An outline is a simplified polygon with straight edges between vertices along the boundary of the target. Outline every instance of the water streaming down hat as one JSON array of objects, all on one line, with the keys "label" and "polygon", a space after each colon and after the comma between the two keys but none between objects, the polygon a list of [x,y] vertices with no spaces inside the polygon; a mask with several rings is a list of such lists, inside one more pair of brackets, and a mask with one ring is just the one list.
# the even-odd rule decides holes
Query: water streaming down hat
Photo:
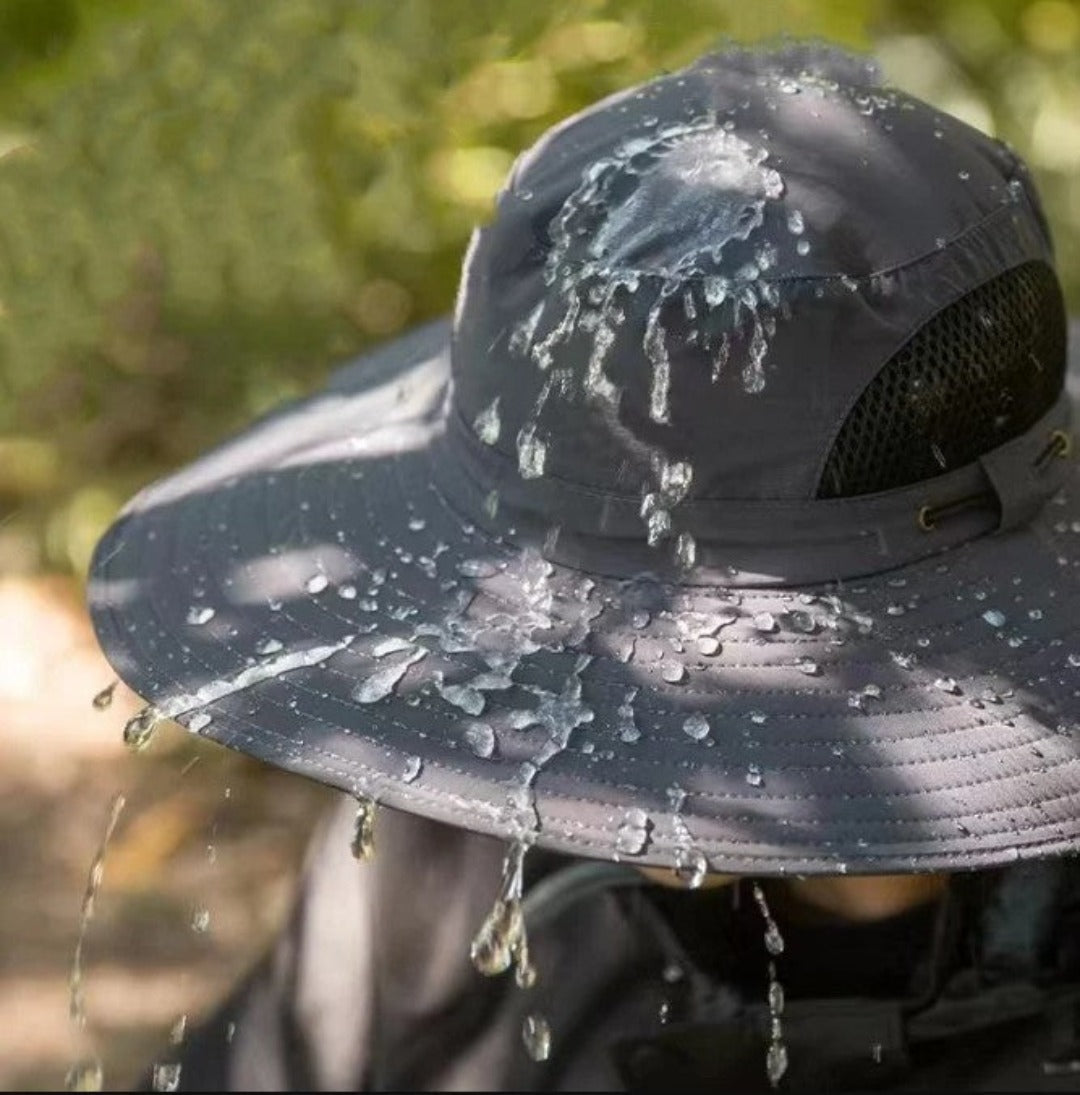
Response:
[{"label": "water streaming down hat", "polygon": [[121,677],[161,711],[207,737],[305,775],[408,811],[582,855],[664,865],[692,853],[720,871],[765,874],[963,869],[1080,847],[1080,641],[1077,637],[1080,506],[1070,454],[1065,321],[1046,222],[1023,164],[1005,145],[878,81],[868,65],[833,51],[725,52],[606,100],[559,125],[520,159],[465,259],[454,322],[423,328],[339,373],[324,391],[284,408],[133,500],[97,547],[88,594],[100,642]]}]

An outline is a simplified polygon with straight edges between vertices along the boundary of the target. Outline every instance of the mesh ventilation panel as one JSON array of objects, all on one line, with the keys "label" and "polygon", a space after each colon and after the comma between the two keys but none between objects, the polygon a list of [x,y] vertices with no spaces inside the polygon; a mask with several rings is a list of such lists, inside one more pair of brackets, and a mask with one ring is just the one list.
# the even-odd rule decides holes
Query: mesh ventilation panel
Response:
[{"label": "mesh ventilation panel", "polygon": [[1066,363],[1066,320],[1061,288],[1051,267],[1033,261],[994,278],[941,311],[922,327],[879,372],[848,416],[829,455],[819,487],[818,497],[842,497],[871,493],[916,483],[962,466],[1027,430],[1054,404],[1063,386]]}]

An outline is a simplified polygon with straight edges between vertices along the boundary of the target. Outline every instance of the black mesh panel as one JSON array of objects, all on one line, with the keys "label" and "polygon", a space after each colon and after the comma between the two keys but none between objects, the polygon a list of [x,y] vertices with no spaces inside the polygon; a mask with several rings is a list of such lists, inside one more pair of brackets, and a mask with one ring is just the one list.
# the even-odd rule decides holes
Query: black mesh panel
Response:
[{"label": "black mesh panel", "polygon": [[1027,430],[1054,404],[1063,385],[1066,362],[1066,318],[1061,290],[1053,270],[1041,262],[1031,262],[1000,275],[944,309],[919,330],[881,370],[850,413],[833,446],[818,491],[819,498],[866,494],[911,484],[962,466]]}]

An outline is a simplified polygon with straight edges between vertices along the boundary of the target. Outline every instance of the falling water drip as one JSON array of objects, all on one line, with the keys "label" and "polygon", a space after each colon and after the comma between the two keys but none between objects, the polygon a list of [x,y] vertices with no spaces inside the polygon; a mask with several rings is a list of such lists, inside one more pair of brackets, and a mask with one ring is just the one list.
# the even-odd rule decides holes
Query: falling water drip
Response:
[{"label": "falling water drip", "polygon": [[[86,936],[90,922],[93,918],[96,898],[104,877],[104,866],[107,849],[125,805],[125,797],[118,793],[111,799],[105,830],[90,866],[81,906],[80,920],[69,980],[69,1016],[75,1027],[80,1030],[86,1026],[86,1012],[83,985],[83,968],[82,959]],[[77,1062],[68,1072],[65,1083],[67,1090],[101,1090],[103,1082],[103,1070],[99,1060]]]},{"label": "falling water drip", "polygon": [[686,571],[692,570],[696,562],[697,552],[696,541],[690,533],[684,531],[679,534],[676,541],[675,550],[676,563],[681,570]]},{"label": "falling water drip", "polygon": [[176,1021],[171,1028],[169,1035],[169,1040],[170,1044],[177,1046],[181,1045],[186,1037],[187,1023],[187,1014],[183,1013]]},{"label": "falling water drip", "polygon": [[550,1054],[551,1034],[547,1021],[540,1014],[532,1013],[524,1021],[522,1031],[524,1044],[531,1058],[535,1061],[541,1062],[547,1060]]},{"label": "falling water drip", "polygon": [[373,799],[361,796],[357,798],[357,811],[355,819],[353,835],[350,846],[353,855],[357,860],[369,861],[374,855],[374,832],[376,805]]},{"label": "falling water drip", "polygon": [[660,322],[660,312],[665,299],[662,295],[649,312],[644,339],[644,351],[652,366],[652,377],[650,397],[650,418],[659,423],[667,423],[669,418],[670,361],[666,344],[666,332]]},{"label": "falling water drip", "polygon": [[162,717],[161,711],[155,705],[148,705],[126,723],[123,732],[123,738],[124,744],[134,751],[140,750],[150,743],[156,728]]},{"label": "falling water drip", "polygon": [[783,1040],[782,1015],[784,1008],[784,995],[782,986],[778,980],[775,959],[784,949],[783,938],[769,908],[761,885],[755,881],[752,890],[754,898],[765,922],[765,946],[769,955],[767,1000],[770,1014],[770,1042],[766,1055],[766,1073],[772,1088],[777,1086],[788,1068],[788,1050]]},{"label": "falling water drip", "polygon": [[92,706],[97,710],[104,710],[110,707],[113,701],[115,690],[119,684],[119,680],[113,680],[109,685],[100,691],[93,697]]},{"label": "falling water drip", "polygon": [[173,1092],[178,1090],[181,1076],[181,1065],[177,1063],[160,1063],[154,1065],[152,1075],[152,1089],[156,1092]]},{"label": "falling water drip", "polygon": [[75,1063],[66,1074],[64,1086],[66,1091],[101,1091],[103,1087],[104,1075],[101,1062],[95,1059]]},{"label": "falling water drip", "polygon": [[512,963],[517,965],[516,976],[518,983],[526,988],[535,982],[535,972],[530,963],[524,920],[521,908],[524,856],[529,845],[523,840],[517,840],[510,845],[504,860],[501,887],[493,907],[471,943],[470,956],[475,968],[487,977],[504,973]]},{"label": "falling water drip", "polygon": [[535,422],[528,422],[519,432],[517,436],[517,444],[519,472],[522,477],[527,479],[543,477],[547,452],[547,444],[537,436],[537,426]]}]

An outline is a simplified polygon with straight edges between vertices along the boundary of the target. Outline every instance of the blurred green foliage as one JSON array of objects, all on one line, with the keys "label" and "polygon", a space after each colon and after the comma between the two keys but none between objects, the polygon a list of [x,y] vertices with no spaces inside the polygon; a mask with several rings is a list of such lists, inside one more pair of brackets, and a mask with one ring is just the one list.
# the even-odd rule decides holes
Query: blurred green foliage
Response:
[{"label": "blurred green foliage", "polygon": [[368,345],[450,307],[467,232],[484,216],[513,157],[553,122],[605,94],[680,65],[729,37],[746,41],[783,34],[823,36],[877,54],[889,79],[1011,142],[1030,161],[1046,199],[1072,308],[1080,306],[1080,4],[1075,0],[769,0],[555,0],[0,0],[0,572],[45,566],[82,571],[95,538],[126,496],[141,483],[178,465],[273,403],[314,387],[331,367]]}]

